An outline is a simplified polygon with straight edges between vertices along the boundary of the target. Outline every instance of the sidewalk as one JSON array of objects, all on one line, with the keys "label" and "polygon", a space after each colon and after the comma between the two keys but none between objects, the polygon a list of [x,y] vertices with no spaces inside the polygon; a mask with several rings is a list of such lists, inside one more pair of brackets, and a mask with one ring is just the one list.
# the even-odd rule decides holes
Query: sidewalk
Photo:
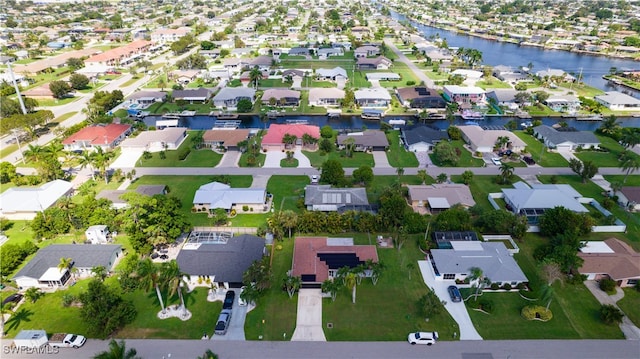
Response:
[{"label": "sidewalk", "polygon": [[[616,286],[616,294],[610,295],[600,289],[596,281],[590,280],[583,282],[587,288],[601,304],[606,305],[604,304],[612,305],[619,308],[616,303],[624,297],[624,291],[620,288]],[[640,328],[633,324],[629,318],[625,315],[621,324],[620,323],[620,328],[624,334],[627,340],[640,340]]]}]

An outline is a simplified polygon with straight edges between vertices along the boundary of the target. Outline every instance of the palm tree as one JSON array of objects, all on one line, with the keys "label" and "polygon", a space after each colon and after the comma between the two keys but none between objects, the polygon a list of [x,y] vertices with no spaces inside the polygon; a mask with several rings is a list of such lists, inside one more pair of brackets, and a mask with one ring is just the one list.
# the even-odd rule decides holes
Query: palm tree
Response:
[{"label": "palm tree", "polygon": [[396,170],[396,172],[398,176],[399,179],[403,176],[405,171],[403,167],[398,167]]},{"label": "palm tree", "polygon": [[138,264],[137,269],[133,274],[133,276],[137,277],[141,282],[142,287],[148,292],[151,288],[155,289],[158,299],[162,309],[162,313],[165,313],[166,311],[160,289],[161,280],[165,278],[160,277],[160,272],[158,267],[154,264],[150,258],[142,259]]},{"label": "palm tree", "polygon": [[366,261],[369,263],[369,267],[371,271],[371,277],[373,286],[374,285],[376,285],[379,279],[385,268],[384,264],[380,262],[378,262]]},{"label": "palm tree", "polygon": [[106,151],[101,148],[103,147],[97,147],[95,152],[93,154],[92,159],[93,163],[98,170],[101,176],[103,176],[105,180],[105,183],[108,183],[108,179],[107,168],[111,160],[114,156],[114,152]]},{"label": "palm tree", "polygon": [[626,172],[623,180],[623,184],[626,183],[627,177],[632,173],[640,169],[640,157],[634,153],[628,150],[626,150],[621,153],[619,160],[620,168]]},{"label": "palm tree", "polygon": [[317,143],[318,141],[318,139],[314,138],[314,137],[307,133],[304,133],[302,137],[302,144],[305,145],[312,145]]},{"label": "palm tree", "polygon": [[203,355],[198,357],[198,359],[217,359],[219,358],[217,354],[212,352],[211,349],[207,349]]},{"label": "palm tree", "polygon": [[301,279],[300,277],[292,276],[287,276],[287,277],[283,279],[284,285],[288,294],[291,299],[300,287],[301,283]]},{"label": "palm tree", "polygon": [[294,145],[297,139],[297,136],[287,133],[283,135],[282,143],[283,142],[288,147]]},{"label": "palm tree", "polygon": [[182,291],[182,287],[187,285],[187,283],[184,278],[185,278],[186,274],[180,270],[176,260],[175,259],[165,263],[161,267],[161,276],[164,277],[163,281],[168,287],[170,295],[173,295],[177,292],[180,299],[183,316],[187,316],[187,312]]},{"label": "palm tree", "polygon": [[96,266],[91,268],[91,271],[94,276],[102,281],[107,277],[108,273],[107,269],[103,266]]},{"label": "palm tree", "polygon": [[411,280],[411,274],[412,272],[415,268],[415,264],[412,262],[410,262],[406,264],[406,268],[408,271],[408,279]]},{"label": "palm tree", "polygon": [[291,232],[292,228],[295,228],[298,221],[298,217],[296,213],[291,210],[286,210],[281,212],[280,220],[283,226],[288,229],[289,234],[289,238],[291,238]]},{"label": "palm tree", "polygon": [[601,134],[609,136],[616,134],[620,129],[621,128],[619,122],[617,122],[617,118],[613,115],[609,116],[611,117],[606,118],[598,129]]},{"label": "palm tree", "polygon": [[68,257],[67,258],[61,257],[59,263],[57,267],[60,271],[61,272],[65,269],[69,270],[73,264],[73,259]]},{"label": "palm tree", "polygon": [[258,81],[261,77],[262,79],[262,73],[257,66],[250,70],[249,76],[250,80],[254,85],[254,89],[255,87],[257,90],[258,85]]},{"label": "palm tree", "polygon": [[345,139],[342,144],[345,146],[345,153],[347,157],[352,157],[353,152],[355,147],[355,140],[353,137],[349,137]]},{"label": "palm tree", "polygon": [[468,270],[470,271],[469,279],[471,282],[476,281],[476,282],[473,286],[476,288],[474,296],[474,300],[477,300],[477,298],[482,289],[490,282],[489,278],[485,277],[482,269],[478,267],[472,267]]},{"label": "palm tree", "polygon": [[356,292],[357,280],[357,276],[353,271],[349,271],[345,276],[344,279],[344,283],[346,287],[352,291],[352,303],[355,304],[356,302]]},{"label": "palm tree", "polygon": [[32,288],[27,289],[25,293],[25,298],[33,303],[34,303],[44,294],[39,288],[35,287],[30,287]]},{"label": "palm tree", "polygon": [[497,148],[503,149],[510,141],[509,137],[507,136],[499,136],[497,139],[495,144]]},{"label": "palm tree", "polygon": [[249,304],[255,303],[255,300],[260,296],[260,292],[257,290],[256,286],[252,283],[248,284],[250,285],[245,286],[244,290],[240,293],[240,298],[244,300]]},{"label": "palm tree", "polygon": [[634,147],[635,145],[640,144],[640,131],[634,128],[628,128],[623,131],[623,135],[621,141],[620,141],[622,145],[623,145],[625,149],[630,149]]},{"label": "palm tree", "polygon": [[61,157],[64,157],[66,153],[64,149],[64,145],[58,140],[53,140],[49,145],[45,147],[46,152],[50,153],[53,157],[57,159]]},{"label": "palm tree", "polygon": [[327,279],[322,283],[321,288],[322,292],[329,293],[330,293],[333,302],[336,300],[337,293],[339,290],[341,286],[339,282],[337,280]]},{"label": "palm tree", "polygon": [[427,171],[425,170],[418,170],[417,175],[421,181],[421,182],[423,185],[426,184],[426,181],[428,177]]},{"label": "palm tree", "polygon": [[46,150],[43,146],[29,144],[27,149],[23,152],[24,157],[35,162],[38,162],[45,156]]},{"label": "palm tree", "polygon": [[89,152],[90,151],[85,150],[78,156],[80,168],[82,169],[88,166],[91,171],[91,174],[92,180],[95,180],[95,171],[93,165],[94,161],[93,160],[93,153]]},{"label": "palm tree", "polygon": [[109,350],[96,354],[92,359],[140,359],[142,358],[137,356],[137,352],[135,348],[126,349],[126,345],[124,340],[120,340],[118,343],[116,340],[112,339],[109,344]]},{"label": "palm tree", "polygon": [[514,173],[514,167],[511,165],[507,163],[503,163],[500,167],[501,174],[500,175],[503,184],[506,184]]}]

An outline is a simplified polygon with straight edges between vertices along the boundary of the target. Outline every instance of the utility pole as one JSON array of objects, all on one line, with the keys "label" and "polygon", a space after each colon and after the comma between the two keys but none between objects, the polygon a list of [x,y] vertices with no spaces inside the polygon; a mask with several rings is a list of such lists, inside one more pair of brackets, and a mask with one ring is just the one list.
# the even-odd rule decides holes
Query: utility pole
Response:
[{"label": "utility pole", "polygon": [[14,74],[11,67],[10,63],[7,63],[7,66],[10,77],[15,89],[18,100],[22,111],[25,116],[27,112],[27,111],[22,98],[19,87],[16,82]]}]

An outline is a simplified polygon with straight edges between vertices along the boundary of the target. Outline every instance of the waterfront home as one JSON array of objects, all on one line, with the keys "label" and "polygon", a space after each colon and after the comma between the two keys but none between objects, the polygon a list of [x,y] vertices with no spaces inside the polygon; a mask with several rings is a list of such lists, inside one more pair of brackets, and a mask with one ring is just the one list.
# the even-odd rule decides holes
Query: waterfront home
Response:
[{"label": "waterfront home", "polygon": [[213,148],[223,148],[226,150],[239,150],[238,144],[248,139],[250,134],[250,129],[213,129],[205,131],[203,138],[203,146]]},{"label": "waterfront home", "polygon": [[462,126],[458,126],[462,134],[463,140],[468,143],[473,152],[489,153],[493,152],[497,145],[499,137],[507,137],[508,141],[504,148],[512,150],[514,152],[521,152],[526,147],[526,143],[513,133],[506,130],[494,130],[488,129],[486,130],[477,125],[466,125]]},{"label": "waterfront home", "polygon": [[193,209],[197,212],[212,212],[216,209],[223,209],[228,212],[235,208],[240,208],[244,206],[254,207],[258,212],[263,212],[264,208],[267,204],[267,193],[265,188],[232,188],[226,184],[214,181],[203,185],[195,192],[193,203]]},{"label": "waterfront home", "polygon": [[435,214],[451,208],[455,205],[459,204],[467,208],[474,206],[475,202],[468,186],[463,184],[445,184],[419,185],[408,185],[409,201],[414,211],[420,213],[425,207],[431,214]]},{"label": "waterfront home", "polygon": [[569,113],[573,113],[577,112],[580,108],[580,100],[576,96],[572,95],[552,95],[544,101],[544,104],[554,111],[559,112]]},{"label": "waterfront home", "polygon": [[346,79],[348,78],[346,70],[341,67],[336,67],[332,69],[327,69],[321,68],[316,70],[316,75],[319,81],[320,80],[335,81],[339,78]]},{"label": "waterfront home", "polygon": [[446,107],[446,102],[442,97],[435,89],[431,89],[424,87],[405,87],[396,89],[397,96],[402,105],[406,107],[423,109],[430,108],[441,109]]},{"label": "waterfront home", "polygon": [[593,280],[598,281],[604,279],[609,279],[614,280],[619,287],[635,287],[640,279],[640,253],[636,252],[626,243],[616,238],[610,238],[603,241],[587,241],[586,244],[579,249],[578,257],[582,258],[583,262],[580,268],[578,269],[579,273],[587,276],[587,280]]},{"label": "waterfront home", "polygon": [[357,104],[362,107],[382,107],[386,108],[391,102],[391,96],[387,89],[379,87],[377,88],[366,88],[358,90],[354,92],[355,99]]},{"label": "waterfront home", "polygon": [[389,69],[392,65],[392,61],[387,58],[383,56],[379,56],[375,58],[367,58],[361,57],[357,59],[356,65],[359,70],[385,70]]},{"label": "waterfront home", "polygon": [[164,102],[167,98],[167,93],[159,91],[137,91],[127,97],[125,101],[129,106],[133,105],[137,105],[139,107],[147,107],[155,103]]},{"label": "waterfront home", "polygon": [[92,149],[99,147],[106,151],[114,148],[132,132],[132,126],[128,124],[110,123],[112,124],[101,124],[88,126],[73,134],[63,140],[62,143],[66,151],[76,151]]},{"label": "waterfront home", "polygon": [[427,126],[422,126],[409,130],[403,129],[401,133],[403,142],[407,151],[412,152],[425,152],[433,150],[436,144],[441,141],[445,141],[449,139],[447,132],[439,129],[435,129]]},{"label": "waterfront home", "polygon": [[589,131],[578,131],[573,128],[561,128],[561,131],[546,125],[541,125],[533,128],[533,133],[535,137],[543,141],[545,146],[552,149],[563,150],[575,150],[578,148],[582,148],[586,149],[591,148],[599,148],[600,142],[593,132]]},{"label": "waterfront home", "polygon": [[594,99],[609,109],[613,111],[640,111],[640,100],[635,98],[631,96],[618,91],[609,91],[601,95],[596,95]]},{"label": "waterfront home", "polygon": [[331,185],[309,185],[305,187],[305,198],[304,203],[308,211],[338,212],[341,213],[348,210],[363,211],[372,211],[367,198],[366,188],[359,187],[351,188],[332,188]]},{"label": "waterfront home", "polygon": [[42,212],[56,203],[61,197],[70,195],[73,191],[71,183],[63,180],[55,180],[43,184],[39,187],[13,187],[9,188],[0,194],[0,216],[10,220],[31,220],[35,218],[38,212]]},{"label": "waterfront home", "polygon": [[345,95],[345,91],[341,89],[337,88],[311,88],[309,91],[309,95],[308,100],[310,106],[339,106],[341,102]]},{"label": "waterfront home", "polygon": [[291,90],[287,89],[269,88],[264,91],[261,101],[263,105],[268,105],[285,106],[294,107],[299,105],[300,97],[300,91]]},{"label": "waterfront home", "polygon": [[126,149],[153,152],[159,152],[165,150],[176,150],[183,142],[187,135],[187,128],[181,127],[168,127],[160,130],[150,131],[143,131],[133,138],[129,138],[123,141],[120,146],[122,149]]},{"label": "waterfront home", "polygon": [[361,58],[366,58],[372,56],[376,56],[380,55],[380,50],[378,46],[366,45],[365,46],[361,46],[355,49],[354,52],[354,56],[356,59]]},{"label": "waterfront home", "polygon": [[507,108],[510,110],[516,110],[520,107],[516,102],[515,95],[519,92],[513,89],[493,89],[487,92],[486,95],[487,99],[493,99],[496,105]]},{"label": "waterfront home", "polygon": [[618,197],[618,203],[625,208],[632,211],[640,211],[640,186],[625,186],[615,193]]},{"label": "waterfront home", "polygon": [[574,212],[581,213],[587,213],[590,211],[578,200],[583,196],[569,185],[565,184],[534,184],[530,186],[523,182],[519,182],[514,183],[513,188],[503,188],[502,191],[504,201],[510,210],[517,215],[523,215],[527,217],[528,223],[533,224],[537,224],[540,216],[544,214],[545,210],[551,209],[557,207],[563,207]]},{"label": "waterfront home", "polygon": [[205,88],[199,88],[195,89],[174,90],[172,94],[173,101],[180,101],[187,102],[191,104],[195,102],[199,103],[203,103],[207,102],[210,98],[212,94],[212,90]]},{"label": "waterfront home", "polygon": [[[303,284],[320,284],[326,280],[337,278],[338,270],[343,267],[354,268],[365,264],[368,260],[374,263],[378,263],[378,257],[377,250],[375,245],[355,245],[352,238],[301,237],[296,237],[294,244],[291,275],[300,278]],[[371,270],[365,270],[364,276],[367,277],[371,276]]]},{"label": "waterfront home", "polygon": [[207,241],[207,239],[200,239],[196,242],[188,242],[181,249],[176,259],[179,268],[185,275],[189,288],[200,286],[207,287],[216,287],[221,289],[240,288],[243,284],[243,275],[255,261],[260,261],[265,254],[265,242],[263,238],[248,234],[243,234],[222,240],[220,236],[216,236],[216,241]]},{"label": "waterfront home", "polygon": [[486,94],[485,90],[479,87],[473,86],[465,87],[467,86],[449,85],[445,85],[443,88],[444,92],[443,93],[444,98],[448,101],[457,103],[460,107],[464,108],[468,108],[474,105],[484,105],[486,101]]},{"label": "waterfront home", "polygon": [[355,146],[354,150],[363,152],[370,151],[384,151],[389,147],[389,143],[385,133],[379,130],[367,130],[360,132],[354,132],[346,134],[341,134],[337,136],[336,142],[340,150],[343,149],[347,140],[352,139]]},{"label": "waterfront home", "polygon": [[521,69],[515,69],[509,66],[501,65],[493,67],[493,76],[504,82],[514,84],[523,81],[530,81],[529,74]]},{"label": "waterfront home", "polygon": [[306,134],[316,139],[320,139],[320,129],[317,125],[295,124],[271,124],[268,129],[266,134],[263,136],[261,144],[263,150],[280,150],[284,151],[286,146],[283,141],[284,136],[287,134],[292,135],[296,137],[296,145],[302,145],[302,137]]},{"label": "waterfront home", "polygon": [[546,70],[542,70],[535,73],[536,76],[542,79],[549,79],[560,78],[562,82],[563,81],[572,82],[576,80],[577,79],[573,76],[560,69],[548,69]]},{"label": "waterfront home", "polygon": [[441,281],[449,281],[453,284],[455,280],[465,281],[471,275],[470,268],[477,267],[481,269],[485,277],[490,279],[492,283],[496,283],[500,286],[508,284],[514,289],[518,284],[528,282],[528,279],[510,253],[503,242],[459,241],[450,241],[452,249],[431,249],[431,253],[428,259],[433,267],[436,274],[435,279]]},{"label": "waterfront home", "polygon": [[[65,286],[72,277],[79,278],[87,278],[93,276],[92,268],[100,266],[111,272],[122,255],[122,246],[114,244],[95,245],[75,244],[52,244],[38,250],[34,257],[19,271],[12,278],[20,290],[24,290],[35,287],[44,290],[53,290]],[[71,264],[69,268],[58,268],[62,258],[71,258]]]},{"label": "waterfront home", "polygon": [[213,105],[218,108],[226,109],[232,111],[236,111],[238,102],[244,99],[251,101],[252,105],[254,104],[255,100],[255,96],[256,90],[252,88],[246,87],[223,87],[213,98]]},{"label": "waterfront home", "polygon": [[180,27],[175,29],[167,28],[161,28],[157,29],[151,33],[150,38],[153,43],[160,44],[171,43],[176,41],[190,33],[192,30],[188,27]]}]

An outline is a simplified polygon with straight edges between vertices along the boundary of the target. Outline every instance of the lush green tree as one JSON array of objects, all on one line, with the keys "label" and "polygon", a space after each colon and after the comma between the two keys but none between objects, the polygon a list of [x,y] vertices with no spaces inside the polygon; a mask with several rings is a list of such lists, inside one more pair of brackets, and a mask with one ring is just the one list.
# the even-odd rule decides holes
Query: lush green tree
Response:
[{"label": "lush green tree", "polygon": [[2,259],[2,265],[0,268],[0,274],[4,276],[10,275],[24,260],[28,256],[36,252],[38,248],[32,241],[24,241],[21,245],[13,243],[7,243],[1,246],[0,247],[0,256]]},{"label": "lush green tree", "polygon": [[326,138],[329,139],[333,137],[333,130],[330,125],[326,125],[321,128],[320,134],[322,138]]},{"label": "lush green tree", "polygon": [[290,276],[288,276],[283,279],[283,285],[285,288],[290,298],[294,298],[293,297],[300,287],[301,285],[301,281],[300,277]]},{"label": "lush green tree", "polygon": [[187,274],[181,271],[176,260],[174,259],[168,262],[162,263],[160,271],[163,281],[168,288],[169,294],[171,296],[177,292],[180,300],[182,313],[183,317],[187,315],[187,311],[183,295],[183,287],[187,287],[187,283],[184,278]]},{"label": "lush green tree", "polygon": [[72,70],[76,70],[84,67],[84,61],[80,58],[69,58],[66,63]]},{"label": "lush green tree", "polygon": [[44,295],[44,293],[37,287],[31,287],[25,291],[25,296],[26,300],[32,302],[30,303],[34,303]]},{"label": "lush green tree", "polygon": [[242,113],[247,113],[252,111],[253,105],[250,99],[244,98],[240,100],[239,100],[237,104],[237,112]]},{"label": "lush green tree", "polygon": [[619,167],[625,172],[625,176],[622,183],[626,183],[627,177],[631,174],[637,171],[640,167],[640,156],[628,150],[626,150],[621,153],[619,160]]},{"label": "lush green tree", "polygon": [[432,289],[424,295],[418,299],[417,306],[419,310],[419,314],[426,318],[430,318],[438,315],[442,312],[443,306],[441,301]]},{"label": "lush green tree", "polygon": [[103,266],[95,266],[91,268],[91,273],[92,271],[93,276],[101,281],[104,281],[108,275],[108,273],[107,269]]},{"label": "lush green tree", "polygon": [[614,138],[618,136],[621,130],[621,127],[615,115],[611,115],[603,120],[600,127],[595,131],[602,134],[606,136]]},{"label": "lush green tree", "polygon": [[335,160],[327,160],[322,164],[320,182],[337,186],[343,185],[345,181],[345,177],[344,172],[342,165],[339,161]]},{"label": "lush green tree", "polygon": [[470,213],[466,209],[460,205],[454,205],[453,207],[441,212],[436,215],[433,224],[435,229],[439,231],[462,231],[471,230],[472,226],[471,217]]},{"label": "lush green tree", "polygon": [[4,184],[13,181],[11,180],[17,176],[16,167],[12,164],[9,162],[5,161],[0,163],[0,184]]},{"label": "lush green tree", "polygon": [[63,98],[72,91],[72,89],[68,84],[67,82],[58,80],[57,80],[50,82],[49,87],[49,88],[52,93],[53,97],[59,99]]},{"label": "lush green tree", "polygon": [[510,179],[514,173],[514,167],[508,163],[504,162],[503,162],[500,167],[500,179],[502,184],[510,183]]},{"label": "lush green tree", "polygon": [[445,165],[451,165],[455,166],[459,160],[459,156],[455,148],[450,142],[446,141],[440,141],[435,147],[433,153],[435,158],[438,163]]},{"label": "lush green tree", "polygon": [[521,216],[516,215],[511,212],[504,210],[494,210],[490,211],[483,211],[475,221],[475,225],[482,233],[493,234],[509,234],[516,238],[522,238],[526,232],[527,228],[526,218]]},{"label": "lush green tree", "polygon": [[322,292],[331,294],[332,301],[335,301],[338,292],[342,286],[341,282],[338,280],[331,279],[327,279],[322,283],[321,288]]},{"label": "lush green tree", "polygon": [[289,238],[291,238],[292,230],[292,229],[296,228],[296,226],[298,221],[298,217],[296,213],[291,210],[286,210],[281,212],[281,216],[280,216],[283,228],[287,229],[289,234]]},{"label": "lush green tree", "polygon": [[255,284],[251,283],[248,283],[244,288],[240,294],[240,298],[244,300],[249,304],[255,303],[255,302],[260,295],[262,293],[256,289]]},{"label": "lush green tree", "polygon": [[578,214],[564,207],[556,207],[554,208],[545,210],[544,214],[539,218],[540,235],[548,237],[553,237],[559,234],[572,233],[578,236],[585,236],[591,232],[592,221],[591,217],[585,214]]},{"label": "lush green tree", "polygon": [[406,200],[399,189],[393,187],[389,187],[384,190],[379,199],[380,205],[378,212],[378,216],[383,227],[389,230],[403,226],[405,214],[408,207]]},{"label": "lush green tree", "polygon": [[103,338],[111,334],[125,325],[132,322],[135,318],[137,314],[135,307],[131,301],[123,300],[116,290],[107,286],[99,280],[91,280],[88,285],[88,289],[79,296],[82,306],[80,310],[80,318],[87,324],[87,328],[90,335]]},{"label": "lush green tree", "polygon": [[623,146],[627,149],[631,149],[636,145],[640,144],[640,129],[636,128],[623,128],[621,132],[621,137],[620,141]]},{"label": "lush green tree", "polygon": [[624,314],[619,308],[614,305],[608,304],[602,304],[600,310],[600,317],[602,321],[608,324],[618,324],[622,322]]},{"label": "lush green tree", "polygon": [[436,182],[439,183],[443,183],[447,182],[448,178],[448,175],[445,173],[440,173],[436,178]]},{"label": "lush green tree", "polygon": [[330,139],[326,138],[322,138],[322,140],[320,140],[320,150],[327,153],[332,152],[334,148],[334,144],[333,143]]},{"label": "lush green tree", "polygon": [[575,158],[571,158],[569,162],[569,166],[572,170],[572,171],[580,176],[582,180],[582,183],[586,183],[587,179],[593,178],[598,171],[598,167],[591,161],[585,161],[583,162]]},{"label": "lush green tree", "polygon": [[345,89],[345,95],[341,102],[342,107],[345,108],[352,109],[355,105],[355,94],[352,88],[348,87],[346,88]]},{"label": "lush green tree", "polygon": [[461,175],[462,180],[465,185],[469,185],[472,181],[474,176],[474,174],[472,171],[468,170],[465,170]]},{"label": "lush green tree", "polygon": [[141,288],[148,292],[149,290],[154,289],[163,313],[166,311],[165,304],[160,289],[165,283],[166,277],[159,266],[152,262],[151,258],[145,258],[137,263],[135,271],[130,274],[130,275],[138,280]]},{"label": "lush green tree", "polygon": [[77,90],[81,90],[87,88],[87,87],[89,83],[89,79],[87,76],[80,74],[75,73],[70,75],[69,81],[71,85],[71,88]]},{"label": "lush green tree", "polygon": [[114,339],[112,339],[109,344],[109,350],[96,354],[92,359],[141,359],[141,357],[137,356],[137,352],[135,348],[131,348],[127,350],[125,340],[120,340],[119,342]]},{"label": "lush green tree", "polygon": [[418,178],[420,179],[422,184],[424,185],[429,177],[426,170],[418,170],[417,173]]},{"label": "lush green tree", "polygon": [[219,359],[219,356],[215,353],[212,352],[211,349],[207,349],[203,355],[198,357],[197,359]]},{"label": "lush green tree", "polygon": [[207,63],[206,59],[203,55],[199,54],[192,54],[176,62],[176,67],[182,70],[193,69],[207,69]]},{"label": "lush green tree", "polygon": [[271,279],[271,275],[269,263],[269,257],[264,257],[263,259],[254,261],[245,272],[243,275],[243,283],[255,283],[255,287],[257,291],[262,292],[270,287]]},{"label": "lush green tree", "polygon": [[360,183],[365,186],[369,184],[373,180],[374,176],[373,172],[371,167],[364,165],[363,165],[353,171],[352,175],[354,182]]},{"label": "lush green tree", "polygon": [[124,100],[124,96],[121,90],[115,90],[110,92],[106,91],[96,91],[93,96],[89,101],[88,106],[91,110],[94,110],[99,113],[103,114],[114,108]]}]

